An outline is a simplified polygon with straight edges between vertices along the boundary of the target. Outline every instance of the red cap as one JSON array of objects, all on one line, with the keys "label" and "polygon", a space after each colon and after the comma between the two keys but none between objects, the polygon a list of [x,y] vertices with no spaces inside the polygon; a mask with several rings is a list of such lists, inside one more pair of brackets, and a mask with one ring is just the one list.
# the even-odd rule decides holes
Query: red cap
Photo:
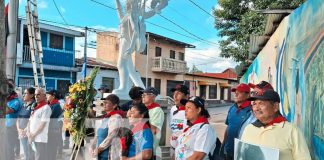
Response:
[{"label": "red cap", "polygon": [[234,88],[231,89],[232,92],[238,91],[241,92],[250,92],[250,88],[249,85],[242,83],[240,84]]}]

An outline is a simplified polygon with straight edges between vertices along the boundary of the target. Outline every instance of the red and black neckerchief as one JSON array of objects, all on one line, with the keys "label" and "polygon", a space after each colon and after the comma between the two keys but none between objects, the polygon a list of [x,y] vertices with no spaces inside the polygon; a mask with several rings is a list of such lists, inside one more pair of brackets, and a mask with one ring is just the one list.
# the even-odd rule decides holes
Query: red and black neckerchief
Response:
[{"label": "red and black neckerchief", "polygon": [[252,123],[254,126],[259,128],[261,127],[265,127],[265,128],[272,125],[276,123],[279,123],[287,121],[287,119],[281,115],[279,114],[278,116],[268,123],[267,124],[263,124],[262,122],[258,120]]},{"label": "red and black neckerchief", "polygon": [[16,93],[12,93],[11,95],[7,97],[7,101],[10,101],[16,98],[18,98],[18,94]]},{"label": "red and black neckerchief", "polygon": [[60,104],[59,101],[60,100],[55,99],[50,102],[48,104],[51,106],[55,104]]},{"label": "red and black neckerchief", "polygon": [[200,116],[196,121],[191,124],[193,125],[191,125],[185,129],[184,130],[183,132],[185,132],[192,126],[196,124],[202,123],[209,124],[208,119],[204,116]]},{"label": "red and black neckerchief", "polygon": [[119,115],[123,118],[125,118],[125,112],[124,112],[121,110],[114,110],[104,115],[99,117],[100,118],[109,118],[114,115],[118,114]]},{"label": "red and black neckerchief", "polygon": [[35,109],[34,107],[31,114],[33,115],[35,111],[41,108],[46,105],[47,105],[47,102],[45,101],[44,101],[37,103],[37,105],[35,107]]},{"label": "red and black neckerchief", "polygon": [[239,106],[238,107],[237,111],[235,112],[237,113],[241,112],[239,111],[243,109],[251,106],[251,101],[245,101],[244,103]]},{"label": "red and black neckerchief", "polygon": [[180,111],[181,111],[185,110],[185,106],[181,105],[182,106],[176,106],[177,110],[174,111],[173,114],[174,115]]},{"label": "red and black neckerchief", "polygon": [[146,107],[150,110],[157,107],[160,107],[160,105],[156,103],[153,103],[149,105]]},{"label": "red and black neckerchief", "polygon": [[132,127],[132,132],[133,134],[137,132],[141,131],[145,129],[150,128],[148,124],[145,122],[140,122],[136,124],[135,124],[133,128]]}]

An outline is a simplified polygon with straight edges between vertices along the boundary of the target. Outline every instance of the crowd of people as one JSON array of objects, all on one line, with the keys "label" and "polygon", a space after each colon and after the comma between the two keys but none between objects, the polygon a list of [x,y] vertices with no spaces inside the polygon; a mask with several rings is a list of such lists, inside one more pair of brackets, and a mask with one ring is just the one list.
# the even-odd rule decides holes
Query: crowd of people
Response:
[{"label": "crowd of people", "polygon": [[[220,142],[214,128],[209,122],[210,115],[204,99],[197,96],[189,97],[189,88],[184,85],[178,85],[171,89],[175,105],[170,110],[169,117],[165,117],[165,113],[156,101],[159,91],[152,87],[143,88],[139,87],[134,87],[129,91],[130,101],[121,105],[119,96],[112,94],[102,98],[102,106],[93,106],[89,111],[88,117],[95,121],[95,128],[87,128],[87,135],[92,135],[88,155],[99,160],[118,159],[126,160],[141,159],[162,159],[162,152],[159,144],[161,139],[163,126],[166,118],[170,121],[168,126],[171,132],[170,139],[172,159],[181,160],[196,160],[221,159],[230,160],[234,159],[234,139],[236,138],[248,143],[279,149],[280,155],[280,160],[311,160],[310,155],[304,137],[297,127],[287,121],[280,113],[279,108],[280,98],[278,94],[269,83],[263,81],[258,84],[246,84],[242,83],[233,88],[235,104],[230,107],[225,123],[227,126],[223,142]],[[52,90],[47,92],[41,88],[27,88],[23,94],[23,102],[20,101],[17,94],[14,90],[14,83],[8,83],[11,90],[7,100],[6,131],[6,159],[13,160],[20,141],[24,155],[24,159],[28,160],[32,159],[41,160],[56,159],[62,155],[63,147],[62,131],[63,125],[63,116],[64,109],[59,100],[63,98],[58,91]],[[100,112],[93,111],[96,107],[100,107]],[[64,142],[70,138],[66,137]]]}]

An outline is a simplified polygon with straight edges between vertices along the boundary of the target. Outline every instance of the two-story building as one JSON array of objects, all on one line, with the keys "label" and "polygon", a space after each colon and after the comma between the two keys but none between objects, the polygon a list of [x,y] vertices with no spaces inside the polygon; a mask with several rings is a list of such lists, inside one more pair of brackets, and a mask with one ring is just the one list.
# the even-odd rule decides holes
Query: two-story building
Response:
[{"label": "two-story building", "polygon": [[[147,48],[143,53],[137,54],[133,54],[132,58],[135,68],[141,76],[144,86],[147,78],[147,86],[152,86],[159,90],[162,96],[172,96],[170,89],[179,84],[183,84],[185,79],[184,80],[184,75],[188,72],[187,63],[185,60],[185,48],[195,48],[195,46],[159,35],[153,33],[147,32],[147,37],[148,41]],[[116,66],[118,57],[119,44],[118,33],[116,32],[103,32],[97,35],[97,51],[96,55],[97,59],[103,60],[115,66]]]},{"label": "two-story building", "polygon": [[231,93],[231,87],[233,87],[237,85],[237,76],[233,68],[229,68],[220,73],[187,73],[185,76],[186,85],[190,87],[190,96],[198,96],[203,97],[208,100],[212,100],[217,102],[220,101],[232,101],[234,96],[232,91]]},{"label": "two-story building", "polygon": [[[76,81],[76,73],[78,72],[78,68],[75,67],[75,38],[83,36],[83,33],[78,31],[73,30],[48,24],[40,23],[41,36],[41,40],[43,49],[43,65],[45,78],[46,88],[48,90],[52,89],[56,89],[63,93],[67,93],[69,85]],[[28,32],[26,23],[26,19],[19,19],[17,47],[16,76],[16,84],[23,89],[29,87],[34,86],[34,82],[32,65],[31,60],[31,54],[29,45]]]}]

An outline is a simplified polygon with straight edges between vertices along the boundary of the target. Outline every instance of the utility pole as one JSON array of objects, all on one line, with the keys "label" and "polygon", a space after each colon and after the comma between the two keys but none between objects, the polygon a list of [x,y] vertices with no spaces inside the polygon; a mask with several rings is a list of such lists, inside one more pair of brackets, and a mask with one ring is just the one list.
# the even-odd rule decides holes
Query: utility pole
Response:
[{"label": "utility pole", "polygon": [[6,41],[7,41],[6,46],[6,69],[7,79],[11,79],[15,82],[16,63],[17,47],[17,32],[18,24],[17,26],[18,18],[18,10],[19,2],[16,0],[9,0],[9,4],[8,21],[8,31]]},{"label": "utility pole", "polygon": [[149,55],[148,56],[149,52],[149,33],[147,33],[147,39],[146,54],[146,82],[145,86],[147,89],[148,85],[148,63],[149,57],[148,59]]},{"label": "utility pole", "polygon": [[[7,86],[7,83],[6,75],[5,54],[5,43],[6,39],[5,28],[5,16],[4,11],[5,9],[4,0],[0,0],[0,127],[0,135],[4,135],[6,127],[4,127],[5,125],[6,102],[8,84]],[[0,159],[4,159],[5,151],[5,143],[3,143],[5,140],[5,136],[0,136],[0,146]]]},{"label": "utility pole", "polygon": [[83,79],[85,79],[87,72],[86,74],[87,70],[87,35],[88,27],[85,27],[85,36],[84,34],[85,38],[84,51],[84,65],[83,63],[84,67],[83,65],[84,68]]}]

